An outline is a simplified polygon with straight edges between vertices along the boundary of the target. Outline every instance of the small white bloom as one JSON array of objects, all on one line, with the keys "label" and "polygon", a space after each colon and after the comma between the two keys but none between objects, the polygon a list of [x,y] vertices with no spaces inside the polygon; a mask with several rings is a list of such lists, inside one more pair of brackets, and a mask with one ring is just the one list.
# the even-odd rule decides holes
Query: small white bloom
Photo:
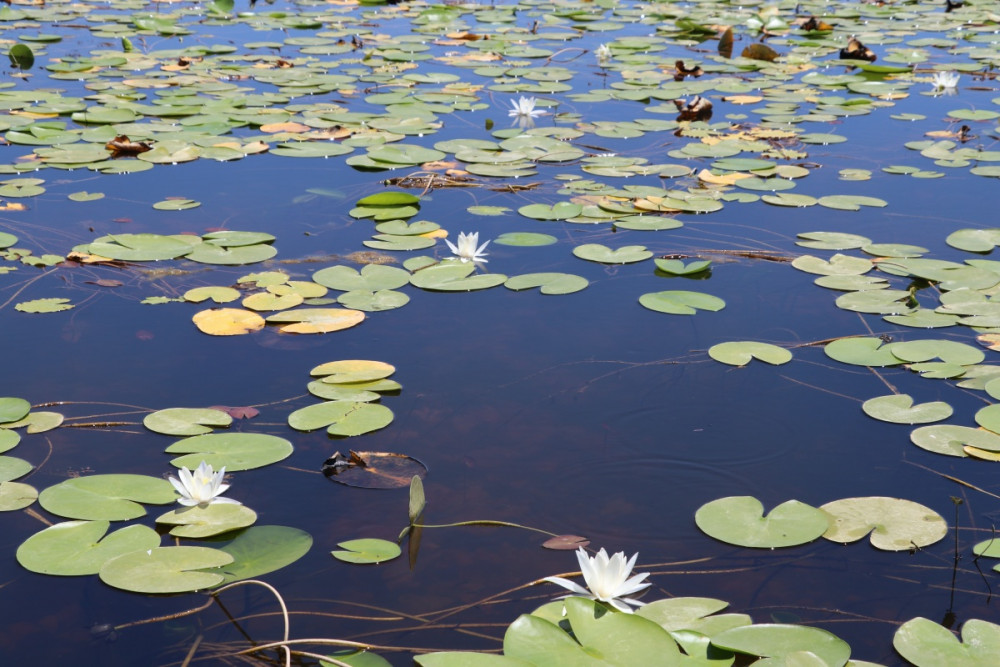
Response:
[{"label": "small white bloom", "polygon": [[935,73],[932,81],[935,91],[956,91],[960,76],[957,72],[950,72],[940,71]]},{"label": "small white bloom", "polygon": [[612,55],[610,48],[605,44],[601,44],[596,50],[595,54],[598,60],[602,62],[611,57]]},{"label": "small white bloom", "polygon": [[490,241],[485,241],[482,245],[477,247],[478,241],[478,232],[467,233],[461,232],[458,237],[457,246],[446,239],[445,242],[456,257],[460,258],[463,263],[471,261],[476,262],[489,262],[484,258],[486,254],[484,251]]},{"label": "small white bloom", "polygon": [[228,489],[230,485],[222,483],[225,473],[225,466],[218,471],[213,471],[212,466],[203,461],[194,472],[183,466],[179,472],[179,479],[169,476],[169,481],[180,495],[178,502],[182,505],[191,507],[196,506],[206,506],[212,503],[220,503],[241,504],[239,501],[218,497]]},{"label": "small white bloom", "polygon": [[517,100],[511,100],[512,108],[508,111],[508,115],[512,117],[521,117],[532,118],[536,116],[547,115],[546,111],[539,109],[535,109],[536,102],[536,98],[532,97],[526,97],[522,96]]},{"label": "small white bloom", "polygon": [[626,562],[624,552],[618,552],[609,557],[603,548],[591,559],[581,546],[576,553],[587,588],[583,588],[574,582],[560,577],[546,577],[544,580],[561,586],[575,593],[594,600],[604,602],[625,613],[633,613],[629,605],[642,606],[643,602],[627,597],[648,587],[651,583],[642,583],[649,573],[629,577],[637,559],[638,553]]}]

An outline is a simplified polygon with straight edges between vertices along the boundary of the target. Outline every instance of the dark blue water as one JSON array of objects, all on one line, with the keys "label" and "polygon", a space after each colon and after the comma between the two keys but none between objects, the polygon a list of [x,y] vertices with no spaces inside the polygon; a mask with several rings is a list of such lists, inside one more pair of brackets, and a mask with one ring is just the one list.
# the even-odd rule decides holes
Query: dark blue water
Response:
[{"label": "dark blue water", "polygon": [[[332,452],[349,448],[405,453],[426,463],[427,524],[489,519],[589,537],[594,547],[640,553],[639,566],[653,571],[648,599],[685,595],[720,598],[755,618],[819,624],[852,643],[855,658],[896,664],[890,641],[896,625],[915,616],[995,619],[986,590],[997,581],[985,563],[986,581],[971,567],[971,545],[986,537],[994,517],[994,499],[943,479],[921,465],[995,492],[989,463],[936,456],[908,444],[909,428],[875,421],[862,414],[860,402],[889,392],[883,379],[918,401],[945,400],[956,409],[952,423],[968,424],[984,398],[900,369],[873,371],[831,362],[813,342],[846,335],[890,333],[901,340],[943,335],[970,342],[971,332],[907,330],[836,308],[835,296],[786,263],[714,254],[712,250],[766,250],[793,256],[796,233],[824,230],[864,234],[875,241],[925,245],[931,257],[960,261],[971,255],[945,246],[946,234],[964,227],[991,226],[993,181],[944,167],[945,178],[925,181],[878,171],[893,163],[937,168],[901,144],[923,138],[950,109],[987,105],[994,92],[962,90],[955,98],[927,98],[920,83],[898,106],[807,128],[848,136],[846,144],[807,147],[812,172],[793,192],[807,195],[862,194],[884,198],[890,206],[853,212],[732,203],[710,216],[679,215],[683,229],[649,233],[465,212],[469,206],[563,202],[554,176],[578,172],[576,165],[540,165],[534,190],[437,189],[424,196],[418,218],[436,221],[452,235],[478,229],[482,241],[513,230],[551,233],[560,241],[543,249],[490,245],[488,270],[508,274],[566,270],[592,281],[585,291],[564,297],[496,289],[471,293],[432,293],[404,287],[412,302],[402,309],[372,314],[361,326],[331,334],[295,337],[267,330],[248,336],[216,338],[199,333],[189,319],[204,305],[141,305],[145,296],[176,295],[199,285],[228,285],[249,272],[281,268],[299,280],[363,247],[373,223],[345,215],[358,198],[381,190],[388,173],[353,171],[341,158],[298,160],[262,154],[229,164],[205,160],[124,176],[97,176],[85,170],[38,172],[48,191],[0,223],[36,253],[65,253],[74,245],[114,232],[197,233],[220,228],[272,232],[279,255],[265,266],[214,268],[180,262],[155,264],[190,272],[152,280],[138,268],[63,267],[29,285],[13,301],[62,296],[79,305],[63,314],[29,315],[3,308],[3,395],[20,396],[86,422],[131,422],[105,428],[68,428],[26,437],[13,453],[40,467],[25,481],[41,489],[76,474],[130,472],[159,475],[172,470],[163,449],[174,440],[142,429],[140,410],[209,405],[258,405],[260,416],[232,427],[292,439],[296,453],[276,466],[234,474],[231,495],[254,507],[260,523],[295,526],[313,534],[314,549],[295,565],[266,576],[290,605],[292,636],[341,638],[409,649],[385,655],[396,664],[410,664],[411,649],[497,648],[498,643],[454,629],[454,625],[499,638],[508,622],[559,593],[546,584],[437,620],[437,613],[577,566],[571,554],[540,549],[543,534],[484,526],[425,530],[414,568],[403,558],[374,567],[348,566],[329,557],[337,542],[364,536],[393,539],[406,524],[406,492],[353,489],[327,480],[318,470]],[[198,659],[221,665],[223,655],[281,636],[279,608],[263,589],[238,588],[222,598],[246,636],[216,607],[175,620],[129,625],[200,606],[202,595],[146,597],[110,589],[95,577],[57,578],[26,573],[14,560],[15,548],[43,525],[24,512],[6,514],[0,538],[0,648],[9,664],[178,665],[196,641]],[[953,536],[916,554],[879,552],[864,543],[842,546],[825,541],[778,551],[739,549],[715,542],[695,528],[693,514],[705,502],[728,495],[756,495],[768,509],[791,498],[815,505],[853,496],[884,495],[920,501],[954,522],[953,495],[965,501],[958,516],[961,569],[952,595]],[[309,370],[322,362],[355,358],[394,363],[403,392],[382,400],[396,415],[389,428],[346,442],[286,427],[288,413],[315,400],[305,395]],[[652,262],[609,267],[573,258],[574,245],[645,245],[658,255],[679,253],[715,259],[709,279],[656,276]],[[794,348],[792,364],[735,369],[709,360],[704,350],[726,340],[762,340]],[[488,138],[487,118],[504,127],[509,94],[483,95],[490,109],[444,116],[439,134],[405,141],[425,146],[454,137]],[[639,294],[667,289],[703,290],[726,300],[725,310],[683,318],[639,307]],[[581,142],[659,163],[688,140],[662,131],[626,141],[586,136]],[[0,304],[42,271],[24,267],[0,278]],[[625,120],[643,115],[642,103],[616,101],[593,112]],[[150,204],[173,195],[199,200],[200,208],[174,213],[154,211]],[[50,50],[57,53],[99,49],[81,31]],[[696,181],[636,177],[611,183],[692,187]],[[578,62],[577,91],[594,81],[591,53]],[[232,40],[285,39],[284,33],[233,30]],[[82,189],[106,193],[102,201],[75,204],[64,197]],[[842,168],[871,169],[870,182],[838,181]],[[888,118],[899,111],[925,113],[931,122],[909,123]],[[977,123],[978,144],[992,149],[991,123]],[[716,119],[749,111],[717,100]],[[38,71],[24,87],[63,84]],[[121,279],[118,289],[92,285],[98,279]],[[407,22],[394,19],[380,28],[401,30]],[[229,29],[211,25],[213,44]],[[588,49],[615,36],[580,41]],[[479,84],[490,80],[446,67]],[[319,187],[340,197],[307,196]],[[93,629],[130,624],[110,635]],[[712,161],[691,159],[687,164],[698,170]]]}]

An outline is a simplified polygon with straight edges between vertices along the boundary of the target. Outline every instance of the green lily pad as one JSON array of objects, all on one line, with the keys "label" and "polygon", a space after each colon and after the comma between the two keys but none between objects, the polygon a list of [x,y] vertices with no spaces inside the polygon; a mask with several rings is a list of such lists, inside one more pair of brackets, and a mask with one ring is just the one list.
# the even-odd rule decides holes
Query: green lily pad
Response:
[{"label": "green lily pad", "polygon": [[41,298],[15,304],[15,309],[22,312],[33,313],[46,313],[59,312],[70,309],[74,307],[67,298]]},{"label": "green lily pad", "polygon": [[625,246],[616,249],[612,249],[606,246],[598,244],[584,244],[573,248],[573,254],[577,257],[590,261],[608,264],[623,264],[643,261],[652,257],[653,253],[641,245]]},{"label": "green lily pad", "polygon": [[48,527],[30,537],[18,547],[16,555],[18,562],[28,570],[43,574],[63,576],[76,576],[97,574],[105,562],[120,555],[137,551],[146,551],[160,546],[161,538],[153,529],[142,525],[127,526],[107,535],[111,523],[106,520],[92,521],[73,521],[58,523]]},{"label": "green lily pad", "polygon": [[647,293],[640,296],[639,303],[650,310],[671,314],[689,315],[694,314],[699,310],[718,311],[725,307],[725,303],[722,299],[705,293],[689,291],[663,291],[652,293]]},{"label": "green lily pad", "polygon": [[290,441],[276,436],[267,434],[235,432],[233,433],[216,433],[185,438],[167,447],[165,451],[171,454],[186,454],[172,460],[171,464],[178,468],[185,467],[194,470],[203,460],[217,470],[224,466],[230,472],[259,468],[284,459],[291,455],[293,447]]},{"label": "green lily pad", "polygon": [[393,421],[393,412],[383,405],[364,402],[328,401],[294,411],[288,416],[288,422],[291,427],[303,431],[310,431],[326,427],[329,435],[346,436],[355,436],[381,429]]},{"label": "green lily pad", "polygon": [[176,526],[169,531],[172,536],[185,538],[205,538],[253,525],[257,517],[254,511],[242,505],[230,503],[213,503],[205,506],[182,507],[163,514],[156,519],[156,523]]},{"label": "green lily pad", "polygon": [[401,549],[396,543],[381,539],[371,538],[348,540],[337,544],[342,550],[330,552],[334,557],[345,562],[360,564],[378,564],[398,557],[401,553]]},{"label": "green lily pad", "polygon": [[914,405],[912,397],[905,394],[893,394],[870,399],[863,403],[862,408],[866,414],[875,419],[892,423],[907,424],[920,424],[933,422],[948,418],[953,414],[953,409],[946,403],[937,401]]},{"label": "green lily pad", "polygon": [[409,283],[411,273],[401,268],[384,265],[371,264],[362,268],[360,272],[350,267],[341,265],[329,267],[315,272],[312,277],[313,281],[328,288],[344,291],[366,290],[370,291],[387,290],[395,290]]},{"label": "green lily pad", "polygon": [[574,637],[583,645],[589,654],[602,656],[617,665],[636,665],[677,664],[683,659],[677,644],[665,630],[656,623],[639,615],[607,612],[602,605],[592,600],[574,596],[566,599],[564,605]]},{"label": "green lily pad", "polygon": [[947,522],[939,515],[925,506],[909,500],[885,497],[860,497],[835,500],[820,507],[830,518],[830,527],[822,536],[834,542],[847,543],[860,540],[870,533],[871,544],[876,548],[887,551],[899,551],[925,547],[942,539],[948,531]]},{"label": "green lily pad", "polygon": [[898,315],[910,313],[913,309],[911,305],[911,293],[905,290],[884,289],[880,290],[852,291],[840,296],[835,300],[837,307],[847,310],[857,312],[887,315]]},{"label": "green lily pad", "polygon": [[152,261],[172,259],[188,254],[195,244],[201,243],[201,239],[194,237],[181,238],[176,236],[166,236],[146,233],[142,234],[122,234],[105,236],[97,239],[86,246],[87,252],[111,259],[126,261]]},{"label": "green lily pad", "polygon": [[0,453],[8,451],[14,448],[20,442],[21,436],[16,431],[6,428],[0,428]]},{"label": "green lily pad", "polygon": [[386,191],[366,196],[357,201],[357,206],[388,207],[418,205],[420,201],[419,197],[406,192],[396,191]]},{"label": "green lily pad", "polygon": [[476,269],[473,263],[463,263],[455,261],[446,261],[415,271],[410,278],[410,283],[419,288],[428,290],[441,291],[468,291],[492,288],[503,284],[508,276],[500,274],[483,274],[471,275]]},{"label": "green lily pad", "polygon": [[958,249],[970,252],[979,252],[984,253],[992,251],[993,248],[1000,244],[1000,229],[992,228],[994,229],[965,229],[959,230],[948,235],[945,240],[947,244]]},{"label": "green lily pad", "polygon": [[266,525],[252,527],[240,532],[234,540],[219,549],[233,556],[233,561],[220,569],[224,577],[220,585],[257,577],[282,568],[298,560],[310,550],[313,540],[309,533],[299,529],[285,526]]},{"label": "green lily pad", "polygon": [[671,275],[694,275],[705,271],[709,269],[711,265],[711,260],[696,260],[685,264],[683,260],[675,259],[667,259],[657,258],[653,260],[658,270]]},{"label": "green lily pad", "polygon": [[879,198],[855,195],[832,195],[819,198],[817,203],[822,206],[838,210],[855,211],[859,210],[861,206],[878,207],[885,207],[889,203]]},{"label": "green lily pad", "polygon": [[504,286],[512,290],[522,290],[536,287],[540,287],[540,293],[551,295],[575,293],[584,289],[589,285],[589,281],[583,277],[564,273],[533,273],[510,277],[505,281]]},{"label": "green lily pad", "polygon": [[44,509],[57,515],[73,519],[90,520],[107,520],[112,521],[133,519],[146,515],[146,510],[140,503],[163,505],[176,501],[176,494],[171,484],[163,478],[131,474],[106,474],[71,478],[43,490],[39,495],[39,502]]},{"label": "green lily pad", "polygon": [[980,349],[957,341],[932,339],[890,343],[891,353],[898,358],[908,362],[922,362],[937,358],[943,361],[963,365],[973,365],[981,363],[985,358],[985,353]]},{"label": "green lily pad", "polygon": [[233,556],[220,550],[194,546],[172,546],[135,551],[118,556],[105,562],[99,572],[101,580],[112,587],[139,593],[154,594],[180,593],[213,587],[225,580],[218,568],[233,562]]},{"label": "green lily pad", "polygon": [[709,356],[717,361],[736,366],[744,366],[755,358],[773,365],[779,365],[789,362],[792,358],[792,353],[787,349],[771,344],[752,341],[734,341],[713,345],[708,351]]},{"label": "green lily pad", "polygon": [[957,425],[947,424],[941,425],[923,426],[912,431],[910,435],[911,442],[923,449],[937,453],[951,456],[964,457],[968,456],[965,448],[970,446],[981,450],[1000,452],[1000,436],[990,431]]},{"label": "green lily pad", "polygon": [[750,625],[752,621],[751,617],[745,614],[715,614],[729,606],[728,602],[711,598],[693,597],[674,597],[655,601],[637,609],[635,614],[654,621],[670,632],[688,630],[710,637],[730,628]]},{"label": "green lily pad", "polygon": [[971,667],[988,667],[996,662],[996,657],[1000,652],[1000,626],[983,620],[969,619],[961,627],[961,640],[950,630],[926,618],[918,617],[908,621],[898,628],[893,638],[893,646],[907,661],[918,667],[934,667],[940,665]]},{"label": "green lily pad", "polygon": [[493,240],[493,243],[503,245],[519,247],[533,247],[551,245],[557,243],[557,238],[551,235],[531,232],[509,232],[500,235]]},{"label": "green lily pad", "polygon": [[12,481],[29,473],[34,468],[30,463],[22,459],[16,457],[0,456],[0,483]]},{"label": "green lily pad", "polygon": [[37,490],[33,487],[27,484],[10,481],[0,482],[0,511],[11,511],[23,509],[30,506],[37,500],[38,494]]},{"label": "green lily pad", "polygon": [[872,269],[874,265],[867,259],[838,254],[834,254],[828,261],[809,255],[805,255],[795,258],[792,262],[792,266],[802,271],[809,273],[821,275],[861,275]]},{"label": "green lily pad", "polygon": [[532,204],[520,207],[518,213],[526,217],[538,220],[545,220],[550,221],[561,220],[565,220],[579,216],[583,210],[582,205],[565,202],[559,202],[551,206],[543,204]]},{"label": "green lily pad", "polygon": [[171,198],[154,203],[153,208],[157,210],[168,211],[176,211],[187,210],[199,207],[201,203],[195,200],[180,198]]},{"label": "green lily pad", "polygon": [[209,241],[196,246],[186,255],[185,259],[205,264],[229,266],[235,266],[263,262],[274,257],[277,253],[276,247],[266,244],[259,244],[230,247],[224,247]]},{"label": "green lily pad", "polygon": [[904,362],[892,354],[890,345],[884,344],[880,338],[858,337],[834,340],[824,347],[825,354],[834,360],[849,364],[880,367],[898,365]]},{"label": "green lily pad", "polygon": [[21,398],[15,397],[0,397],[0,423],[15,422],[25,417],[29,412],[31,407],[29,402]]},{"label": "green lily pad", "polygon": [[175,436],[188,436],[206,434],[212,432],[212,426],[221,428],[230,426],[233,418],[228,414],[220,410],[209,408],[170,408],[151,413],[143,419],[143,423],[146,428],[158,433]]},{"label": "green lily pad", "polygon": [[734,496],[714,500],[700,507],[695,514],[695,522],[701,530],[710,536],[726,543],[749,547],[770,548],[793,546],[808,543],[822,536],[828,527],[828,518],[823,512],[813,507],[795,500],[787,501],[776,507],[765,517],[762,502],[750,496]]},{"label": "green lily pad", "polygon": [[811,652],[820,658],[823,664],[833,667],[843,667],[849,659],[851,650],[848,644],[828,631],[818,628],[799,625],[783,624],[755,624],[748,626],[734,628],[711,638],[712,645],[719,648],[748,655],[782,659],[793,654],[805,651]]}]

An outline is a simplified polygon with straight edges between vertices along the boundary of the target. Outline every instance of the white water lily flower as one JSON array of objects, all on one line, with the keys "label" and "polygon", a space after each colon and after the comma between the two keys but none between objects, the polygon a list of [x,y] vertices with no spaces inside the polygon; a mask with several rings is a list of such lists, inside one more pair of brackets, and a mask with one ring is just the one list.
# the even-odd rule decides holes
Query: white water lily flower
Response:
[{"label": "white water lily flower", "polygon": [[212,503],[220,503],[241,504],[240,502],[232,499],[218,497],[228,489],[230,485],[222,482],[226,471],[224,466],[218,471],[213,471],[212,466],[203,461],[194,472],[183,466],[179,472],[179,480],[171,476],[168,480],[181,496],[177,501],[182,505],[191,507],[196,506],[206,506]]},{"label": "white water lily flower", "polygon": [[477,247],[478,241],[478,232],[467,233],[461,232],[458,237],[457,246],[446,239],[445,242],[456,257],[460,258],[463,263],[469,262],[469,261],[485,263],[489,261],[484,258],[486,254],[484,251],[490,241],[485,241],[482,245]]},{"label": "white water lily flower", "polygon": [[935,73],[932,81],[935,91],[956,91],[960,76],[957,72],[950,72],[940,71]]},{"label": "white water lily flower", "polygon": [[543,580],[556,584],[584,597],[606,603],[623,612],[633,613],[629,605],[641,606],[646,603],[626,597],[650,586],[650,582],[642,583],[649,573],[629,577],[637,559],[638,553],[626,562],[624,552],[618,552],[609,558],[603,547],[592,559],[581,546],[576,553],[587,588],[583,588],[574,582],[560,577],[547,577]]},{"label": "white water lily flower", "polygon": [[595,55],[599,61],[603,61],[611,57],[612,55],[610,48],[605,44],[601,44],[596,50]]},{"label": "white water lily flower", "polygon": [[539,109],[535,109],[536,102],[536,98],[532,97],[526,97],[522,96],[517,100],[511,100],[512,108],[508,111],[508,115],[512,117],[534,118],[536,116],[547,115],[546,111]]}]

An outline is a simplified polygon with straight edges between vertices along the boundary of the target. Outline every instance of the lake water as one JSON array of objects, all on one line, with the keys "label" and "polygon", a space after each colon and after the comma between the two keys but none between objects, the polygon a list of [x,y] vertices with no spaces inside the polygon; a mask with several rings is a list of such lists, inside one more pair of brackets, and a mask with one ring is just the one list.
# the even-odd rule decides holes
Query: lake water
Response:
[{"label": "lake water", "polygon": [[[291,611],[291,638],[345,638],[405,650],[378,651],[394,664],[411,664],[413,649],[497,649],[507,623],[560,593],[547,583],[438,619],[439,612],[482,600],[533,580],[576,569],[575,557],[540,547],[543,534],[483,525],[423,531],[418,557],[371,566],[347,565],[330,557],[338,542],[366,536],[393,540],[407,524],[406,489],[372,490],[340,485],[319,473],[327,456],[350,449],[402,453],[426,465],[427,524],[503,520],[554,533],[586,536],[593,548],[639,553],[638,568],[652,572],[647,600],[671,596],[715,597],[730,602],[729,611],[769,620],[820,625],[851,643],[855,659],[902,664],[891,643],[897,624],[917,616],[996,619],[991,561],[972,567],[971,545],[989,537],[996,499],[943,477],[997,492],[989,461],[941,456],[914,446],[907,426],[876,421],[861,411],[861,402],[890,393],[887,383],[918,402],[941,400],[955,408],[949,423],[973,426],[973,413],[991,401],[984,392],[956,388],[956,380],[929,380],[901,367],[877,371],[834,362],[814,343],[844,336],[889,334],[895,340],[946,338],[976,345],[975,332],[960,325],[934,331],[896,325],[835,307],[838,294],[784,260],[825,251],[796,246],[796,234],[821,230],[927,247],[929,259],[991,258],[950,247],[944,240],[954,230],[995,226],[996,180],[970,173],[970,166],[937,166],[904,143],[927,140],[926,131],[955,130],[965,122],[978,137],[957,147],[996,149],[996,119],[948,121],[954,109],[997,110],[997,82],[963,72],[957,95],[926,96],[933,67],[995,62],[946,47],[912,46],[921,52],[921,72],[894,76],[913,85],[883,97],[802,82],[806,74],[841,75],[847,71],[822,40],[843,41],[856,20],[845,16],[834,35],[794,50],[795,41],[810,41],[793,33],[768,42],[801,65],[728,65],[716,57],[717,42],[683,43],[647,15],[666,8],[627,4],[453,6],[439,29],[420,36],[433,60],[410,61],[391,50],[427,21],[432,9],[278,2],[203,22],[190,4],[13,5],[1,16],[9,40],[37,34],[58,34],[62,42],[27,41],[36,52],[29,79],[9,78],[8,91],[61,89],[56,97],[82,97],[109,83],[111,92],[142,91],[145,105],[165,89],[126,81],[143,76],[169,78],[162,66],[201,52],[197,75],[265,93],[277,86],[245,77],[273,55],[354,79],[329,91],[289,98],[292,122],[328,103],[352,111],[407,118],[405,104],[388,109],[368,98],[405,73],[449,73],[472,88],[473,107],[435,115],[437,132],[407,136],[404,142],[430,148],[442,140],[495,139],[491,132],[510,127],[510,100],[528,94],[553,102],[535,133],[596,121],[674,120],[672,62],[699,63],[707,70],[682,86],[725,77],[724,91],[710,87],[701,93],[715,103],[711,124],[717,134],[728,124],[846,138],[841,144],[771,140],[771,147],[803,152],[776,165],[806,165],[792,193],[815,196],[848,194],[882,198],[888,205],[855,211],[724,201],[722,210],[675,214],[684,227],[653,232],[520,216],[520,206],[568,201],[580,193],[559,190],[580,177],[616,188],[627,185],[730,194],[769,193],[732,187],[703,190],[696,176],[586,174],[581,159],[546,163],[518,178],[476,177],[477,186],[407,190],[421,196],[419,215],[449,232],[478,232],[481,242],[511,232],[550,233],[557,241],[541,248],[490,243],[484,272],[566,272],[588,279],[586,290],[559,296],[497,287],[483,291],[437,292],[404,286],[405,308],[369,313],[362,325],[322,335],[278,334],[274,326],[245,336],[207,336],[190,318],[207,304],[139,302],[147,297],[181,295],[192,287],[233,285],[248,272],[285,270],[294,280],[348,260],[375,233],[371,221],[348,214],[358,199],[384,190],[383,180],[423,171],[407,164],[389,172],[351,168],[346,159],[248,155],[243,160],[202,159],[125,175],[101,174],[85,167],[13,173],[34,146],[6,145],[2,158],[12,175],[45,180],[24,211],[3,211],[0,226],[36,255],[65,253],[108,233],[205,234],[218,228],[274,234],[277,257],[258,265],[221,267],[181,260],[118,266],[23,267],[0,276],[5,359],[0,395],[21,397],[80,422],[124,422],[26,435],[10,454],[37,467],[24,481],[40,490],[79,474],[134,473],[161,477],[173,471],[163,450],[173,439],[142,428],[144,412],[172,407],[257,406],[261,413],[230,428],[287,437],[296,447],[282,463],[232,474],[229,494],[258,512],[258,524],[283,525],[309,531],[315,543],[306,557],[263,578],[280,591]],[[260,588],[237,588],[222,597],[238,628],[216,606],[191,616],[132,626],[204,604],[202,594],[146,597],[105,586],[97,577],[52,577],[26,572],[13,557],[20,543],[44,526],[26,511],[2,517],[0,645],[6,664],[179,665],[197,642],[192,664],[241,664],[231,654],[251,644],[277,640],[282,628],[274,599]],[[712,499],[752,494],[768,509],[793,498],[814,506],[853,496],[898,496],[926,505],[955,524],[962,558],[953,591],[951,531],[944,540],[911,554],[820,541],[776,551],[734,547],[705,536],[694,524],[694,511]],[[394,364],[400,394],[382,397],[396,418],[387,428],[348,440],[287,427],[288,413],[318,401],[306,392],[310,368],[339,359],[372,359]],[[591,130],[568,141],[583,157],[612,153],[649,162],[707,169],[717,157],[669,157],[700,138],[657,129],[635,137],[600,136]],[[620,265],[584,261],[571,253],[584,243],[645,246],[655,254],[713,260],[710,274],[684,277],[657,272],[652,260]],[[150,57],[140,72],[99,68],[79,81],[50,78],[45,64],[121,51],[120,37]],[[756,361],[740,369],[713,361],[705,352],[716,343],[750,339],[792,348],[794,361],[778,367]],[[699,290],[723,298],[727,306],[687,317],[643,309],[639,295],[663,290]],[[922,32],[917,18],[905,15],[897,32],[873,16],[864,42],[882,55],[927,36],[952,40],[955,28]],[[476,67],[441,59],[488,51],[461,31],[495,39],[519,31],[541,55],[515,51]],[[851,109],[828,96],[872,103],[865,115],[833,114],[828,120],[772,119],[762,105],[802,97],[786,116]],[[546,95],[492,68],[512,66],[519,73],[555,66],[572,74],[548,73],[570,89]],[[653,99],[600,99],[600,92],[641,71],[655,79]],[[182,37],[136,31],[128,16],[173,11]],[[13,304],[41,298],[67,298],[76,306],[59,314],[25,314]],[[895,164],[942,171],[942,178],[918,178],[881,171]],[[751,10],[719,5],[716,23],[741,25]],[[386,253],[396,259],[450,255],[442,239],[432,249]],[[180,196],[200,203],[197,209],[154,211],[152,204]],[[584,31],[571,10],[604,16],[606,30]],[[253,125],[230,131],[242,142],[273,138]],[[616,40],[640,40],[662,29],[646,48],[616,48]],[[869,169],[869,180],[843,180],[841,169]],[[290,27],[290,17],[302,11],[321,25]],[[85,203],[66,198],[85,189],[105,198]],[[505,207],[499,215],[473,215],[469,206]],[[24,113],[8,114],[7,129],[24,128]],[[746,27],[737,28],[737,52],[752,41]],[[602,42],[615,54],[605,64],[594,58]],[[924,307],[935,308],[932,287],[917,296]],[[183,269],[178,275],[151,277],[146,270]],[[743,94],[763,98],[745,105],[726,100]],[[360,34],[362,49],[336,44]],[[246,48],[246,42],[276,42],[280,47]],[[773,257],[743,256],[733,251],[768,251]],[[35,504],[31,507],[51,522],[61,521]],[[945,22],[941,10],[918,10]],[[892,288],[906,289],[907,279],[894,278]]]}]

